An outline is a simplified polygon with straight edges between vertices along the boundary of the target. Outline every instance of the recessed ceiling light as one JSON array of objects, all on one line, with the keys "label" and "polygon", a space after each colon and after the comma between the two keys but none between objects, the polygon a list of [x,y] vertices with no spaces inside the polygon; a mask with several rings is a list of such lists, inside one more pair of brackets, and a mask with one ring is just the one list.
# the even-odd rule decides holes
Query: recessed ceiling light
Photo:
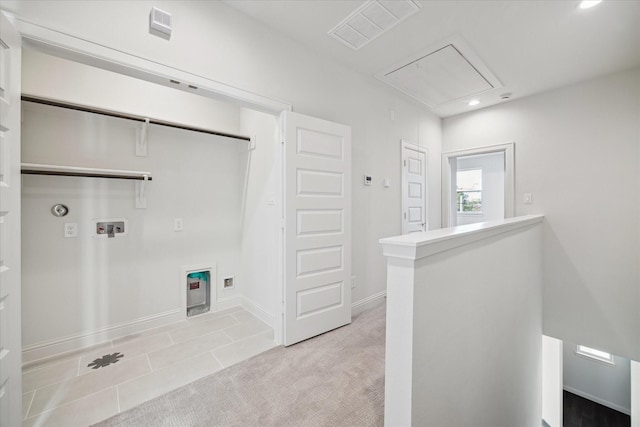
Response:
[{"label": "recessed ceiling light", "polygon": [[468,102],[469,107],[470,106],[475,106],[479,104],[480,102],[479,100],[475,99]]},{"label": "recessed ceiling light", "polygon": [[603,0],[584,0],[580,2],[579,7],[581,9],[588,9],[593,7],[599,4]]}]

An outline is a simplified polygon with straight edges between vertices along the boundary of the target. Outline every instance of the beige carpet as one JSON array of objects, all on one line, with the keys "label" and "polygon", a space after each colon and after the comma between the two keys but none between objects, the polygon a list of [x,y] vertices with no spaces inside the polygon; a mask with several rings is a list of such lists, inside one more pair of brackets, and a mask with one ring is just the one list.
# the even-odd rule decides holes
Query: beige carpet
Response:
[{"label": "beige carpet", "polygon": [[358,315],[349,325],[287,348],[278,347],[164,395],[102,422],[98,426],[208,426],[383,426],[384,383],[385,303]]}]

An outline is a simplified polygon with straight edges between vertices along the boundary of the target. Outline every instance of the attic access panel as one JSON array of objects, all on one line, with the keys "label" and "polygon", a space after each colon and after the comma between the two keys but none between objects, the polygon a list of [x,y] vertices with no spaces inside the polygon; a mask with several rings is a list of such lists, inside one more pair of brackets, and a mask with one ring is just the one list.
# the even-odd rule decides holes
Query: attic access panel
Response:
[{"label": "attic access panel", "polygon": [[[471,97],[502,86],[498,80],[477,59],[474,64],[452,43],[410,61],[400,66],[393,67],[390,71],[379,74],[379,79],[432,108],[457,100]],[[478,69],[485,69],[482,74]]]}]

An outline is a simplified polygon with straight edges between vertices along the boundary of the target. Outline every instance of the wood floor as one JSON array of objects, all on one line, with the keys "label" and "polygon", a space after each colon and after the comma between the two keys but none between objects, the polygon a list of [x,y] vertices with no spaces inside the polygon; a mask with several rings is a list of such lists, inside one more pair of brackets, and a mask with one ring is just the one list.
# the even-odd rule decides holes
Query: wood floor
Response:
[{"label": "wood floor", "polygon": [[566,391],[563,391],[563,423],[564,427],[631,427],[631,422],[630,416],[614,410]]}]

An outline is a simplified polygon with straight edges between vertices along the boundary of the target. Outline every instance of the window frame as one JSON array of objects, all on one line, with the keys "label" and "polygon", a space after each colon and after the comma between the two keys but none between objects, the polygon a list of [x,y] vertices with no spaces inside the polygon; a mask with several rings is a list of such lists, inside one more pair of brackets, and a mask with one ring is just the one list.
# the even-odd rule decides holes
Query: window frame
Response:
[{"label": "window frame", "polygon": [[610,353],[600,350],[586,346],[577,344],[575,352],[577,355],[585,358],[612,366],[614,367],[615,363],[614,355]]},{"label": "window frame", "polygon": [[[484,215],[482,200],[483,186],[482,180],[483,174],[483,168],[469,168],[467,169],[462,169],[456,170],[456,175],[460,172],[473,171],[480,171],[480,176],[481,186],[480,190],[476,190],[464,191],[466,190],[458,191],[456,187],[456,214],[464,216],[480,216]],[[462,211],[458,210],[457,197],[459,193],[463,193],[466,192],[480,192],[480,211]]]}]

